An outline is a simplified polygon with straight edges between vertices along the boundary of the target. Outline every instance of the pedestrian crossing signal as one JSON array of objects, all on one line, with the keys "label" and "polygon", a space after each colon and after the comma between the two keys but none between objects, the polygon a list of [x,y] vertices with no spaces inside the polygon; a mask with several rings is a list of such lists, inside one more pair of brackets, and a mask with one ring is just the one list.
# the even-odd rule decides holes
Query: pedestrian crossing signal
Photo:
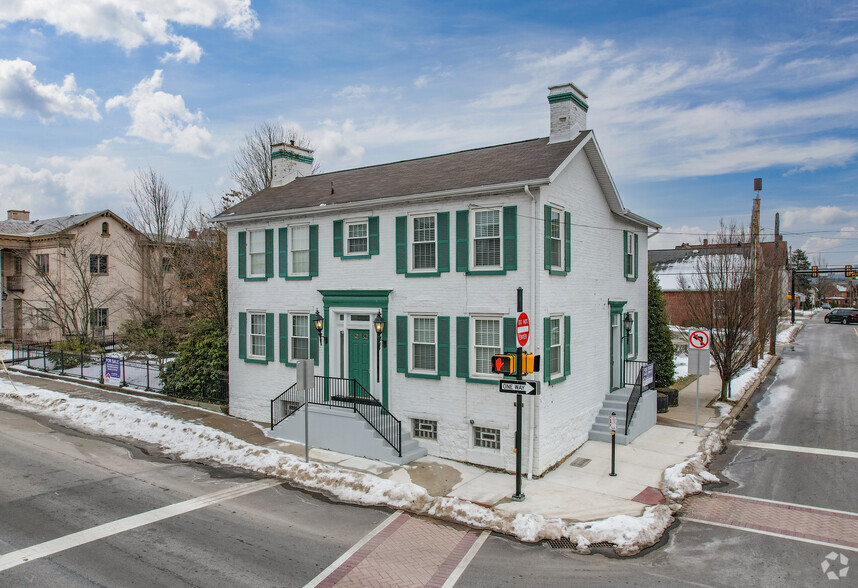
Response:
[{"label": "pedestrian crossing signal", "polygon": [[811,277],[818,277],[818,266],[812,266],[811,269]]},{"label": "pedestrian crossing signal", "polygon": [[851,278],[853,274],[851,265],[846,265],[845,268],[845,276]]},{"label": "pedestrian crossing signal", "polygon": [[493,373],[496,373],[508,375],[513,375],[516,371],[516,360],[515,355],[508,354],[492,355],[491,362],[491,368]]}]

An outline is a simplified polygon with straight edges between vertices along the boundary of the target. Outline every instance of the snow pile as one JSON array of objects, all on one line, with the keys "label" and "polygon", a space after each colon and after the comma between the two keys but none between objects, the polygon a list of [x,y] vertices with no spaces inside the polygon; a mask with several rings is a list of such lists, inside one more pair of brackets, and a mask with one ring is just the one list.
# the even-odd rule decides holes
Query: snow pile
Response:
[{"label": "snow pile", "polygon": [[688,355],[683,353],[684,354],[674,354],[674,364],[675,368],[674,375],[676,379],[682,378],[688,376]]},{"label": "snow pile", "polygon": [[801,327],[801,324],[795,324],[784,330],[778,333],[776,340],[777,343],[784,344],[792,342],[794,339],[796,334]]},{"label": "snow pile", "polygon": [[718,477],[708,471],[706,467],[719,452],[723,449],[725,441],[729,433],[729,429],[716,428],[704,439],[701,450],[688,459],[666,469],[663,478],[661,489],[666,498],[666,504],[672,512],[679,510],[683,499],[688,495],[700,493],[704,483],[716,482],[720,481]]},{"label": "snow pile", "polygon": [[761,373],[775,360],[775,356],[765,354],[763,359],[759,361],[757,368],[747,367],[731,380],[730,385],[730,398],[740,399],[749,388],[757,384]]},{"label": "snow pile", "polygon": [[672,512],[678,509],[674,502],[690,491],[699,491],[700,484],[689,480],[707,479],[703,468],[716,450],[715,443],[707,441],[702,452],[664,472],[669,503],[647,508],[641,517],[620,515],[597,521],[573,522],[526,513],[507,513],[452,497],[433,497],[422,486],[380,478],[371,474],[341,469],[335,466],[315,462],[305,463],[301,458],[275,450],[253,445],[212,427],[177,419],[140,406],[78,398],[20,383],[16,393],[8,381],[0,381],[0,403],[19,411],[43,414],[63,421],[64,425],[93,434],[131,439],[158,446],[166,453],[187,461],[205,462],[236,467],[282,479],[297,487],[319,492],[341,501],[365,505],[385,506],[510,535],[527,542],[566,537],[575,542],[579,551],[587,553],[591,543],[606,542],[616,545],[616,552],[621,555],[632,555],[657,542],[672,521]]},{"label": "snow pile", "polygon": [[1,359],[5,362],[9,362],[13,357],[13,350],[11,349],[2,348],[1,350],[0,348],[0,359]]}]

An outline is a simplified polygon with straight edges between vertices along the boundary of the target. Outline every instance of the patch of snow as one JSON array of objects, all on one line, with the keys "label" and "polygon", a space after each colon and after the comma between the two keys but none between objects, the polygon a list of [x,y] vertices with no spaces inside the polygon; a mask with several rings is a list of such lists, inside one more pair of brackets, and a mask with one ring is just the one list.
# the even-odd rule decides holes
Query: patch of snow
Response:
[{"label": "patch of snow", "polygon": [[688,358],[687,354],[675,354],[674,359],[674,363],[675,369],[674,374],[677,379],[684,377],[688,375]]},{"label": "patch of snow", "polygon": [[776,342],[782,344],[788,343],[793,341],[798,331],[802,326],[799,324],[795,324],[784,330],[779,332],[776,338]]},{"label": "patch of snow", "polygon": [[12,349],[8,349],[2,348],[4,349],[0,349],[0,359],[1,357],[4,362],[7,362],[12,359],[13,355],[12,353]]}]

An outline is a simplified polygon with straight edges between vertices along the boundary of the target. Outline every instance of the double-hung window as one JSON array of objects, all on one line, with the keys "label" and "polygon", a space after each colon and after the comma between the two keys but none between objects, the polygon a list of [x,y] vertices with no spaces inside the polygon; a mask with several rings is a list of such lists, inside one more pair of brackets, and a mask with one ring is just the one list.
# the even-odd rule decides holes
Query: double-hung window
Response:
[{"label": "double-hung window", "polygon": [[550,351],[549,355],[550,359],[550,374],[555,375],[561,375],[563,370],[563,351],[562,347],[563,343],[562,332],[562,317],[551,317],[550,322],[550,331],[549,335],[550,341]]},{"label": "double-hung window", "polygon": [[36,254],[35,258],[39,274],[46,275],[49,271],[49,254]]},{"label": "double-hung window", "polygon": [[414,316],[412,319],[412,363],[411,370],[416,373],[428,373],[435,374],[437,371],[437,361],[436,357],[437,343],[436,318],[430,317]]},{"label": "double-hung window", "polygon": [[248,255],[250,263],[249,266],[249,275],[252,277],[264,277],[266,274],[266,255],[265,230],[255,230],[253,231],[248,231]]},{"label": "double-hung window", "polygon": [[94,331],[102,332],[107,328],[108,322],[108,310],[105,308],[96,308],[90,310],[90,325]]},{"label": "double-hung window", "polygon": [[415,271],[428,270],[436,270],[437,266],[436,259],[436,217],[433,213],[432,215],[412,217],[412,268]]},{"label": "double-hung window", "polygon": [[365,255],[369,253],[369,241],[368,220],[361,220],[363,221],[347,222],[345,226],[346,232],[346,256],[357,255]]},{"label": "double-hung window", "polygon": [[500,319],[483,318],[477,318],[473,320],[474,330],[474,354],[475,362],[474,371],[476,376],[485,376],[494,377],[497,375],[492,373],[491,364],[491,356],[501,353],[501,323]]},{"label": "double-hung window", "polygon": [[473,268],[501,268],[501,240],[500,209],[492,209],[490,210],[478,210],[474,212],[474,247]]},{"label": "double-hung window", "polygon": [[90,269],[90,273],[96,275],[108,273],[108,255],[91,254],[89,259]]},{"label": "double-hung window", "polygon": [[266,313],[248,313],[249,321],[249,351],[250,349],[249,357],[253,359],[266,359],[267,355],[266,340]]},{"label": "double-hung window", "polygon": [[631,281],[636,279],[638,271],[637,269],[638,261],[637,257],[638,249],[637,245],[638,241],[638,235],[631,231],[624,231],[624,267],[626,279]]},{"label": "double-hung window", "polygon": [[551,207],[550,214],[550,259],[551,267],[562,270],[564,266],[563,259],[563,251],[562,220],[562,211]]},{"label": "double-hung window", "polygon": [[309,275],[310,265],[310,250],[309,225],[290,227],[290,238],[291,274],[299,276],[304,275]]},{"label": "double-hung window", "polygon": [[290,317],[290,337],[291,359],[295,361],[303,359],[310,359],[310,326],[309,315],[305,314],[292,314]]}]

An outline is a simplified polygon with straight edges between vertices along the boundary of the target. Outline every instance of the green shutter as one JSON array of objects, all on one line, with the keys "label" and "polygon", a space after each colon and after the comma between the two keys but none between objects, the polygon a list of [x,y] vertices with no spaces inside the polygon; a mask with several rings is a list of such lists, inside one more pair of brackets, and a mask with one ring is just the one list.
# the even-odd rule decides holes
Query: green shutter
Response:
[{"label": "green shutter", "polygon": [[460,210],[456,212],[456,271],[463,272],[467,272],[469,265],[469,214],[468,210]]},{"label": "green shutter", "polygon": [[571,269],[572,254],[571,247],[571,213],[567,211],[564,214],[564,230],[565,252],[565,271],[570,273]]},{"label": "green shutter", "polygon": [[444,316],[437,317],[438,325],[438,376],[450,376],[450,317]]},{"label": "green shutter", "polygon": [[397,343],[396,341],[397,359],[397,372],[404,373],[408,373],[408,359],[407,355],[408,349],[408,337],[407,333],[408,327],[408,316],[397,316],[396,321]]},{"label": "green shutter", "polygon": [[395,222],[395,251],[396,273],[401,274],[407,273],[407,216],[397,216]]},{"label": "green shutter", "polygon": [[634,235],[634,267],[632,272],[635,280],[638,278],[638,269],[639,265],[638,250],[638,235],[636,232]]},{"label": "green shutter", "polygon": [[266,360],[270,362],[274,360],[274,313],[266,313]]},{"label": "green shutter", "polygon": [[564,375],[567,376],[571,374],[571,316],[564,316]]},{"label": "green shutter", "polygon": [[627,279],[630,274],[630,270],[628,262],[628,231],[623,230],[623,262],[624,274]]},{"label": "green shutter", "polygon": [[543,371],[543,380],[550,384],[551,382],[551,359],[550,355],[551,349],[550,326],[550,317],[544,317],[543,322],[543,355],[544,355],[541,367]]},{"label": "green shutter", "polygon": [[288,320],[288,314],[279,314],[279,361],[282,363],[288,363],[289,359],[288,352],[289,335]]},{"label": "green shutter", "polygon": [[309,226],[309,276],[319,276],[319,270],[318,266],[319,264],[318,247],[318,225],[314,224]]},{"label": "green shutter", "polygon": [[544,269],[550,270],[552,266],[551,253],[551,205],[544,205]]},{"label": "green shutter", "polygon": [[333,253],[335,257],[342,257],[343,253],[343,220],[335,220],[333,223]]},{"label": "green shutter", "polygon": [[450,247],[449,240],[450,236],[449,229],[449,212],[440,212],[437,216],[437,238],[438,242],[437,251],[437,267],[439,272],[450,272]]},{"label": "green shutter", "polygon": [[509,206],[503,208],[503,270],[517,270],[517,206]]},{"label": "green shutter", "polygon": [[379,216],[374,216],[368,218],[369,246],[369,255],[375,255],[379,254]]},{"label": "green shutter", "polygon": [[503,318],[503,352],[505,353],[517,350],[516,323],[516,318]]},{"label": "green shutter", "polygon": [[265,272],[266,278],[271,278],[274,274],[274,248],[273,229],[265,229]]},{"label": "green shutter", "polygon": [[456,376],[462,378],[468,378],[470,374],[469,367],[469,317],[457,317],[456,326],[457,329],[456,334],[457,339],[456,344]]},{"label": "green shutter", "polygon": [[279,228],[278,233],[278,247],[279,269],[279,277],[288,277],[287,265],[288,263],[287,228]]},{"label": "green shutter", "polygon": [[240,359],[246,359],[247,355],[246,348],[247,350],[247,315],[244,311],[239,313],[238,328],[238,353]]},{"label": "green shutter", "polygon": [[319,334],[312,323],[312,319],[310,319],[309,326],[310,342],[309,340],[310,352],[310,358],[314,360],[314,365],[319,365],[320,350],[319,339]]},{"label": "green shutter", "polygon": [[238,276],[241,280],[246,278],[246,231],[242,231],[238,233]]}]

